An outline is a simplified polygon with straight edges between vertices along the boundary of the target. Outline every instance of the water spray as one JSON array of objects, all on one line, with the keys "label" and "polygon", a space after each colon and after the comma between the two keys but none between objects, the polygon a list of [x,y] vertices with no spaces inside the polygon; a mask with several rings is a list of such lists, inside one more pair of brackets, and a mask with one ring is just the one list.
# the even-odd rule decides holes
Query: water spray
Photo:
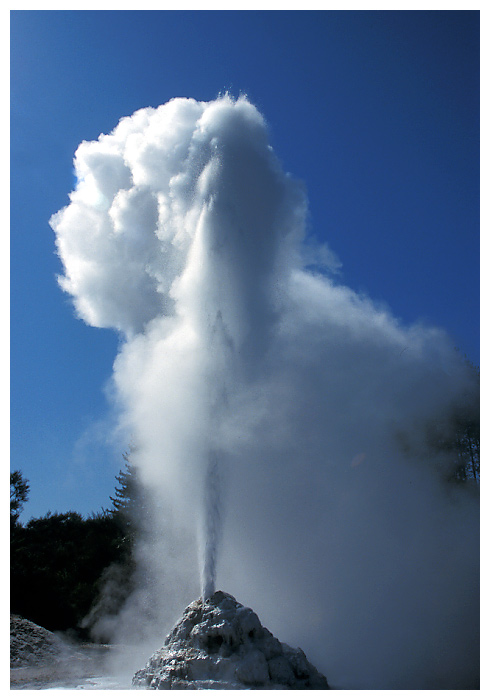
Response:
[{"label": "water spray", "polygon": [[[328,668],[333,681],[351,688],[406,688],[442,679],[449,684],[475,674],[478,643],[478,535],[478,505],[470,489],[460,490],[454,499],[447,480],[449,454],[433,453],[425,440],[428,424],[444,425],[452,407],[474,390],[470,375],[444,332],[418,324],[406,327],[386,309],[338,281],[323,262],[337,259],[308,235],[306,188],[286,172],[274,152],[265,120],[248,99],[225,96],[210,102],[180,98],[122,119],[111,133],[80,144],[75,157],[77,184],[68,205],[51,218],[63,271],[58,283],[73,299],[77,315],[92,326],[115,329],[122,337],[112,376],[121,434],[134,435],[141,479],[156,504],[147,517],[151,538],[139,543],[137,553],[157,583],[158,597],[148,618],[157,634],[169,630],[189,600],[212,597],[217,585],[254,607],[282,639],[294,639],[318,667]],[[137,592],[116,621],[124,643],[143,616]],[[303,135],[299,124],[290,136],[300,145]],[[314,167],[323,177],[329,162]],[[374,272],[380,261],[367,259]]]}]

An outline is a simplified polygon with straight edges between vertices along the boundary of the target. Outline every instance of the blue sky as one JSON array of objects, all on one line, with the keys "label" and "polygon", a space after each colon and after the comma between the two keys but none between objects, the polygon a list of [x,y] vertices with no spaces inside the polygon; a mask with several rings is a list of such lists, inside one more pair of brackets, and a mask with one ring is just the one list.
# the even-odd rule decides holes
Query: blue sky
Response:
[{"label": "blue sky", "polygon": [[17,11],[11,13],[11,469],[20,469],[32,484],[24,518],[73,509],[86,514],[109,506],[123,458],[104,440],[111,417],[105,391],[119,340],[113,331],[90,328],[75,318],[71,301],[57,286],[56,275],[61,272],[48,219],[66,203],[74,182],[72,159],[78,144],[112,130],[120,118],[150,105],[155,107],[178,95],[208,101],[227,89],[234,95],[245,92],[270,123],[272,145],[287,170],[305,182],[310,202],[310,234],[327,242],[343,264],[339,282],[385,303],[403,323],[422,322],[443,327],[472,362],[479,363],[479,12],[273,11]]}]

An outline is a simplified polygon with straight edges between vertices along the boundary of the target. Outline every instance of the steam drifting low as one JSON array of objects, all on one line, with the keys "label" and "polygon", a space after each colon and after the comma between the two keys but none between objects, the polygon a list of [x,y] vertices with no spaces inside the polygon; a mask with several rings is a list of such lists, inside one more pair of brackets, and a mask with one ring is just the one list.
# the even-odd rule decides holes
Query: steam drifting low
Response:
[{"label": "steam drifting low", "polygon": [[[473,492],[448,486],[444,478],[449,458],[429,449],[423,437],[434,420],[441,427],[454,406],[474,389],[466,368],[441,329],[402,326],[389,312],[337,282],[319,263],[336,257],[305,239],[306,196],[302,185],[285,173],[271,148],[264,119],[247,99],[225,96],[209,103],[180,98],[122,119],[112,133],[79,145],[74,163],[78,182],[69,204],[51,219],[64,272],[59,285],[73,297],[78,316],[91,326],[116,328],[123,340],[114,365],[113,385],[122,430],[135,441],[133,459],[153,500],[138,553],[153,595],[152,620],[160,638],[200,589],[209,596],[217,584],[254,608],[276,635],[295,646],[299,645],[334,685],[349,688],[454,688],[471,686],[478,672],[478,506]],[[145,587],[129,601],[115,627],[120,636],[133,629],[147,595]]]}]

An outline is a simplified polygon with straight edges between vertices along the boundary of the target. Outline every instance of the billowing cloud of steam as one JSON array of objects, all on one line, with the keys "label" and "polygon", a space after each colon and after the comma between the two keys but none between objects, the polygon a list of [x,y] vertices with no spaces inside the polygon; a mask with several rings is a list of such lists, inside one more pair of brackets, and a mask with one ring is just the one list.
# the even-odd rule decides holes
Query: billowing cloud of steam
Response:
[{"label": "billowing cloud of steam", "polygon": [[[475,680],[478,664],[478,507],[473,493],[448,486],[444,479],[448,457],[430,453],[423,438],[433,420],[441,424],[462,395],[472,390],[466,369],[442,331],[418,326],[405,328],[386,310],[312,269],[312,243],[305,243],[306,196],[301,185],[284,172],[269,144],[265,121],[248,99],[224,97],[208,103],[178,98],[158,108],[143,109],[122,120],[112,133],[78,146],[75,163],[78,182],[69,205],[51,219],[65,273],[59,284],[73,296],[78,315],[91,326],[116,328],[124,339],[114,366],[114,385],[121,426],[137,444],[133,456],[155,505],[149,536],[142,539],[139,556],[160,597],[150,614],[161,636],[190,600],[215,584],[254,609],[275,635],[293,645],[300,645],[332,684],[347,688],[463,687]],[[318,249],[318,261],[335,259],[325,247]],[[117,626],[126,629],[123,617],[132,615],[128,605]]]}]

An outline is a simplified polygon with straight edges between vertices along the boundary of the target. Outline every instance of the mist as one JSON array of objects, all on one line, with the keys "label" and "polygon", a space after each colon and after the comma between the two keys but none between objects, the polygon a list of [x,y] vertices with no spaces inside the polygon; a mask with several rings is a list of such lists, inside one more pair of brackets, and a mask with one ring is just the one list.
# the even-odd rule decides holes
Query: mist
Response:
[{"label": "mist", "polygon": [[63,269],[58,283],[72,298],[78,317],[91,326],[116,329],[121,340],[111,383],[119,433],[134,444],[131,456],[151,501],[137,551],[142,583],[117,619],[110,620],[115,640],[139,644],[144,653],[157,647],[189,601],[216,588],[226,591],[256,611],[262,621],[280,640],[301,648],[334,687],[350,689],[474,688],[479,674],[479,516],[477,491],[448,481],[452,458],[428,446],[428,427],[435,424],[443,433],[454,409],[476,390],[473,377],[442,329],[401,323],[389,310],[339,283],[336,254],[306,235],[307,199],[305,186],[286,172],[271,147],[266,120],[247,99],[224,96],[209,103],[180,98],[122,119],[111,133],[80,145],[74,159],[77,183],[69,204],[50,219]]}]

